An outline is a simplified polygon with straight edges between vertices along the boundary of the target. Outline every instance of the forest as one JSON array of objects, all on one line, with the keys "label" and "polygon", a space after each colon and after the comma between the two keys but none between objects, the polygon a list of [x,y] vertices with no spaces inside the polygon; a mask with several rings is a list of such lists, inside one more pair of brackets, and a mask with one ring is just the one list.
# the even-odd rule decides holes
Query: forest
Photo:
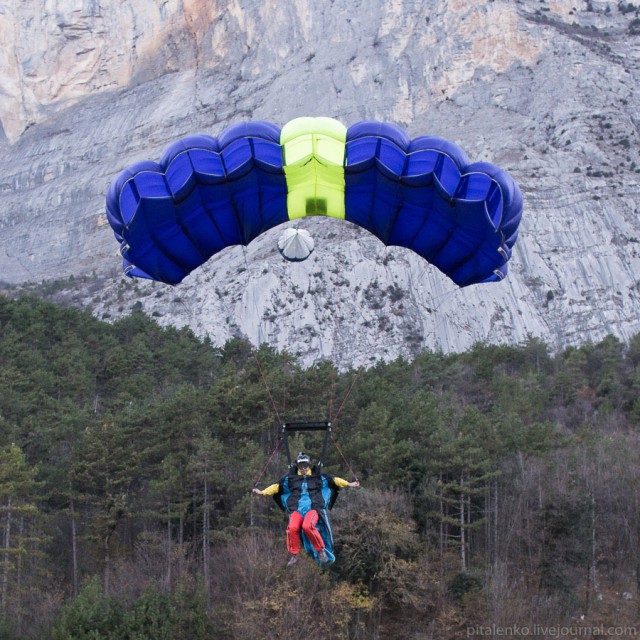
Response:
[{"label": "forest", "polygon": [[[307,640],[398,638],[419,640],[490,635],[608,635],[633,638],[640,627],[640,335],[625,344],[613,336],[556,353],[534,336],[519,346],[478,345],[459,355],[423,350],[411,361],[380,362],[369,369],[341,371],[326,360],[304,369],[292,355],[236,339],[219,348],[186,329],[164,328],[140,312],[108,324],[87,312],[26,297],[0,299],[0,640],[154,640],[273,639],[301,633]],[[287,462],[278,448],[282,420],[332,420],[334,442],[327,453],[326,470],[349,480],[360,479],[360,488],[343,490],[331,514],[337,561],[323,571],[307,557],[287,568],[286,517],[271,500],[250,494],[256,482],[263,488],[284,474]],[[315,434],[301,434],[291,446],[318,456],[320,445]]]}]

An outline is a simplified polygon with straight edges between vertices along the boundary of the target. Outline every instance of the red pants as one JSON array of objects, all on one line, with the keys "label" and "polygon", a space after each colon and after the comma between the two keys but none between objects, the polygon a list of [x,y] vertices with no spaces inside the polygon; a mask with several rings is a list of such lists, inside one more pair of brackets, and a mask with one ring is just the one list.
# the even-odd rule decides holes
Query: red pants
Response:
[{"label": "red pants", "polygon": [[297,510],[291,513],[287,529],[287,549],[292,554],[298,554],[300,549],[300,530],[302,530],[311,542],[316,552],[324,549],[325,545],[323,540],[316,527],[319,517],[316,510],[311,510],[303,517]]}]

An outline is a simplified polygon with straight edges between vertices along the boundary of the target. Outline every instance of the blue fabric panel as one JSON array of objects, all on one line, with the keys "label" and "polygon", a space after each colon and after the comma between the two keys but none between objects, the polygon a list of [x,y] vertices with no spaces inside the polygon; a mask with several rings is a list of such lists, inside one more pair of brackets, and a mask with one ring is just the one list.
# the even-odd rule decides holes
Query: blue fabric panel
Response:
[{"label": "blue fabric panel", "polygon": [[229,185],[230,200],[236,212],[241,239],[241,243],[246,245],[258,235],[273,226],[287,220],[286,197],[286,179],[284,175],[280,146],[273,142],[245,137],[239,138],[226,134],[226,144],[221,154]]},{"label": "blue fabric panel", "polygon": [[407,162],[407,150],[411,141],[405,131],[394,125],[372,122],[360,122],[347,129],[345,163],[345,203],[346,219],[367,229],[387,244],[398,212],[402,202],[402,194],[400,179],[404,172]]},{"label": "blue fabric panel", "polygon": [[494,183],[489,176],[483,173],[469,172],[460,177],[455,193],[456,199],[481,201],[487,198],[490,188]]},{"label": "blue fabric panel", "polygon": [[[177,264],[170,258],[158,250],[148,233],[132,233],[131,240],[134,248],[123,252],[124,259],[129,263],[133,264],[139,269],[152,276],[153,280],[159,280],[168,284],[174,284],[182,280],[185,275],[185,269],[181,266]],[[132,270],[127,270],[127,274],[135,275]]]},{"label": "blue fabric panel", "polygon": [[172,144],[164,151],[159,164],[165,168],[166,180],[171,193],[176,201],[184,199],[196,187],[197,175],[195,171],[193,153],[198,158],[204,157],[209,158],[215,157],[219,151],[219,143],[211,136],[198,135],[184,138]]},{"label": "blue fabric panel", "polygon": [[144,171],[161,171],[162,169],[157,163],[150,161],[144,161],[135,164],[121,172],[111,183],[106,196],[106,211],[108,220],[114,231],[118,236],[122,237],[124,229],[126,225],[123,219],[123,215],[121,199],[121,193],[124,185],[138,173]]},{"label": "blue fabric panel", "polygon": [[225,171],[220,153],[202,149],[194,149],[189,152],[190,158],[198,185],[212,185],[223,184],[226,180],[226,176]]},{"label": "blue fabric panel", "polygon": [[389,238],[398,210],[402,203],[402,191],[401,186],[398,182],[394,182],[383,176],[377,168],[371,168],[366,171],[357,173],[345,173],[345,201],[346,219],[365,228],[375,235],[386,244],[390,243]]},{"label": "blue fabric panel", "polygon": [[375,190],[376,197],[370,229],[370,230],[387,245],[389,241],[389,238],[397,220],[397,216],[403,205],[403,195],[402,188],[399,182],[391,180],[379,173]]},{"label": "blue fabric panel", "polygon": [[[496,182],[491,181],[486,195],[484,199],[487,211],[487,214],[493,225],[497,229],[503,225],[501,225],[503,218],[503,202],[502,193],[499,186]],[[502,229],[502,233],[504,234],[504,229]]]},{"label": "blue fabric panel", "polygon": [[225,183],[221,185],[202,185],[199,189],[204,207],[208,215],[213,222],[222,240],[224,247],[236,245],[242,243],[242,235],[239,223],[233,203],[229,184]]},{"label": "blue fabric panel", "polygon": [[[144,188],[145,177],[154,174],[142,173],[125,183],[121,200],[126,207],[126,216],[129,220],[126,229],[126,237],[121,249],[124,259],[151,274],[162,274],[162,279],[172,283],[180,280],[184,275],[184,268],[169,256],[164,253],[157,245],[155,235],[158,229],[150,228],[145,213],[144,201],[140,195],[136,183],[136,177]],[[159,215],[152,220],[161,222],[162,214],[167,212],[167,202],[171,199],[165,196],[163,204],[162,198],[156,197],[153,203]],[[159,230],[167,226],[160,223]]]},{"label": "blue fabric panel", "polygon": [[470,168],[478,171],[482,171],[493,179],[499,194],[495,194],[495,198],[500,198],[502,207],[502,216],[499,224],[501,232],[505,238],[505,245],[511,250],[517,238],[517,232],[519,224],[521,220],[523,204],[521,191],[511,176],[504,170],[489,163],[483,162],[473,164]]},{"label": "blue fabric panel", "polygon": [[144,200],[158,204],[159,221],[165,219],[167,212],[166,205],[171,204],[172,200],[162,173],[150,171],[144,171],[136,174],[134,178],[127,181],[123,187],[120,199],[123,214],[122,216],[123,222],[128,228],[139,215],[146,215],[142,213]]},{"label": "blue fabric panel", "polygon": [[227,180],[233,180],[241,177],[245,175],[255,167],[253,160],[253,149],[250,140],[242,138],[230,142],[227,146],[223,147],[221,154],[223,165],[225,169]]},{"label": "blue fabric panel", "polygon": [[433,169],[434,185],[442,199],[452,199],[454,196],[461,178],[460,171],[453,161],[447,156],[440,153]]},{"label": "blue fabric panel", "polygon": [[468,261],[473,259],[476,255],[479,247],[482,243],[483,239],[482,233],[478,233],[474,230],[459,227],[454,220],[450,219],[447,222],[452,225],[453,231],[442,243],[438,251],[433,254],[433,263],[440,269],[447,274],[452,273],[458,269]]},{"label": "blue fabric panel", "polygon": [[258,193],[259,201],[258,206],[261,216],[262,223],[256,235],[274,227],[288,221],[286,198],[287,192],[285,174],[276,174],[257,170],[259,192]]},{"label": "blue fabric panel", "polygon": [[142,270],[128,262],[127,260],[123,259],[123,272],[127,275],[131,277],[136,277],[145,279],[149,279],[153,280],[154,278]]},{"label": "blue fabric panel", "polygon": [[455,144],[438,137],[422,136],[410,141],[388,135],[383,126],[376,127],[374,123],[359,123],[348,130],[345,175],[346,219],[367,228],[386,244],[406,247],[414,251],[437,267],[461,286],[474,283],[499,279],[506,273],[506,263],[515,240],[522,207],[521,195],[512,178],[502,170],[487,163],[470,164],[467,155]]},{"label": "blue fabric panel", "polygon": [[360,121],[349,127],[347,131],[346,138],[347,143],[361,139],[367,144],[376,144],[376,140],[381,138],[392,142],[399,148],[406,152],[409,150],[411,139],[405,130],[395,124],[372,121]]},{"label": "blue fabric panel", "polygon": [[187,137],[169,146],[163,154],[160,163],[147,162],[139,163],[124,171],[112,182],[107,195],[107,215],[125,260],[125,273],[138,277],[148,277],[173,284],[182,280],[186,275],[224,247],[236,244],[246,244],[266,230],[287,220],[286,201],[286,185],[279,142],[280,130],[270,123],[246,123],[232,127],[222,133],[220,140],[204,135]]},{"label": "blue fabric panel", "polygon": [[260,169],[257,165],[273,167],[270,163],[274,158],[272,148],[266,145],[255,145],[246,138],[230,142],[223,152],[223,160],[228,171],[230,200],[236,212],[242,240],[242,244],[248,244],[258,235],[270,228],[287,220],[286,195],[287,195],[286,180],[283,171],[279,144],[277,148],[280,165],[273,173]]},{"label": "blue fabric panel", "polygon": [[487,277],[491,277],[495,270],[499,268],[499,262],[494,256],[485,251],[473,251],[478,247],[471,237],[466,246],[462,245],[462,239],[457,239],[458,245],[455,249],[462,254],[467,249],[467,257],[457,265],[451,267],[450,270],[453,278],[463,286],[477,281],[477,273],[486,273]]},{"label": "blue fabric panel", "polygon": [[262,217],[261,207],[262,199],[260,196],[260,185],[261,172],[255,170],[246,174],[241,178],[234,181],[232,188],[233,197],[233,203],[240,226],[242,240],[242,244],[246,245],[258,235],[265,227]]},{"label": "blue fabric panel", "polygon": [[239,123],[232,125],[223,131],[219,138],[220,146],[223,147],[233,140],[241,138],[254,138],[273,143],[279,146],[280,142],[280,128],[271,122],[261,121],[253,121],[251,122]]},{"label": "blue fabric panel", "polygon": [[[109,187],[106,197],[106,213],[107,219],[111,227],[118,242],[122,245],[123,239],[123,233],[125,225],[122,220],[122,216],[120,206],[120,193],[122,186],[121,180],[113,180]],[[123,173],[117,178],[122,178]]]},{"label": "blue fabric panel", "polygon": [[438,151],[427,149],[422,149],[412,152],[408,157],[408,161],[403,182],[406,184],[417,187],[422,186],[429,186],[434,184],[434,178],[433,173],[440,156]]},{"label": "blue fabric panel", "polygon": [[197,181],[197,177],[194,171],[189,153],[185,151],[173,158],[171,162],[167,167],[165,177],[168,188],[175,202],[179,202],[185,199],[195,189]]},{"label": "blue fabric panel", "polygon": [[189,153],[196,149],[200,149],[212,152],[219,152],[220,146],[217,139],[207,135],[192,135],[180,139],[169,145],[164,151],[160,159],[159,164],[163,167],[169,167],[174,158],[185,152]]},{"label": "blue fabric panel", "polygon": [[282,151],[280,145],[256,138],[252,140],[254,152],[254,159],[255,163],[258,168],[274,175],[283,175],[283,166]]},{"label": "blue fabric panel", "polygon": [[354,173],[350,173],[345,169],[345,219],[366,229],[371,229],[371,223],[376,199],[375,186],[377,179],[377,175],[375,169],[370,168],[365,171]]},{"label": "blue fabric panel", "polygon": [[410,244],[400,246],[406,246],[443,270],[436,262],[437,257],[453,235],[455,231],[455,225],[448,215],[448,205],[435,198],[433,206],[426,216],[421,221],[421,225],[417,230]]},{"label": "blue fabric panel", "polygon": [[433,209],[433,203],[435,196],[435,192],[432,188],[430,191],[424,191],[417,192],[405,190],[405,195],[410,197],[406,198],[403,206],[398,212],[395,223],[389,238],[388,244],[410,248],[424,257],[428,257],[415,246],[415,240],[423,228],[427,228],[427,233],[436,236],[435,231],[428,231],[432,223]]},{"label": "blue fabric panel", "polygon": [[196,247],[202,256],[210,256],[227,246],[216,224],[215,217],[211,215],[203,198],[203,188],[193,189],[191,194],[183,201],[176,205],[177,218],[181,227]]},{"label": "blue fabric panel", "polygon": [[461,148],[452,142],[435,136],[419,136],[411,141],[407,152],[410,154],[425,150],[430,150],[448,157],[455,165],[461,169],[467,167],[470,163],[467,155]]},{"label": "blue fabric panel", "polygon": [[[122,254],[127,260],[149,274],[153,274],[153,269],[159,269],[170,278],[170,284],[179,281],[202,262],[202,255],[177,223],[175,204],[168,193],[163,197],[159,196],[156,189],[157,184],[153,184],[154,197],[140,197],[136,215],[132,219],[127,228],[126,240],[130,248]],[[135,180],[137,186],[140,177],[148,178],[149,174],[139,174]],[[151,184],[152,180],[141,180],[142,185]]]},{"label": "blue fabric panel", "polygon": [[409,153],[411,157],[408,169],[408,176],[425,175],[430,175],[433,182],[441,195],[444,199],[453,197],[459,181],[462,167],[469,165],[467,155],[456,145],[440,138],[429,136],[422,136],[412,141],[409,148]]}]

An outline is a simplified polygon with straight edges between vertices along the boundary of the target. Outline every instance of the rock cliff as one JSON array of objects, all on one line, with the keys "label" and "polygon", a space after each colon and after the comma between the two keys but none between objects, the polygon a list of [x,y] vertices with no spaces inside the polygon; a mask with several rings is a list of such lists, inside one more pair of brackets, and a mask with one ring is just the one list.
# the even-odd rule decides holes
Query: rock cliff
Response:
[{"label": "rock cliff", "polygon": [[[640,4],[601,0],[451,0],[368,2],[361,0],[212,0],[125,1],[113,0],[29,0],[0,9],[0,280],[11,286],[74,279],[56,287],[103,318],[114,318],[140,306],[164,323],[187,324],[219,344],[235,334],[289,350],[307,364],[330,356],[346,366],[411,355],[424,346],[449,351],[466,349],[475,341],[518,343],[534,334],[556,349],[613,334],[625,340],[640,330],[640,285],[639,154]],[[306,222],[316,241],[316,252],[303,264],[284,263],[276,250],[277,229],[248,246],[228,249],[176,288],[122,278],[114,240],[104,214],[104,194],[113,175],[136,160],[158,158],[166,145],[179,136],[200,132],[216,135],[232,122],[265,118],[280,125],[300,115],[329,115],[349,125],[363,118],[397,122],[412,135],[435,134],[456,141],[473,160],[487,160],[508,169],[521,184],[526,209],[507,281],[458,289],[433,268],[403,249],[387,248],[350,224],[320,219]]]}]

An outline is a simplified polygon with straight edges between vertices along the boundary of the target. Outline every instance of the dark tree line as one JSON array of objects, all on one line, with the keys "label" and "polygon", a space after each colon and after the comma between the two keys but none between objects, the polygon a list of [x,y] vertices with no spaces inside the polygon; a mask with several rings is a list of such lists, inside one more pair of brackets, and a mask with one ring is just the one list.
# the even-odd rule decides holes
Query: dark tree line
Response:
[{"label": "dark tree line", "polygon": [[[516,347],[477,345],[464,354],[446,355],[425,350],[412,361],[396,360],[366,370],[339,372],[329,361],[304,369],[289,355],[234,339],[219,349],[185,329],[162,328],[140,312],[108,325],[83,312],[27,298],[0,300],[0,639],[283,638],[292,627],[307,629],[307,638],[462,637],[467,626],[549,623],[629,624],[638,619],[640,516],[640,336],[626,346],[613,337],[554,355],[536,338]],[[278,441],[279,428],[260,368],[283,419],[325,419],[350,394],[334,424],[335,438],[364,486],[341,496],[333,516],[338,562],[325,573],[309,562],[285,571],[284,520],[272,501],[253,498],[249,492]],[[351,473],[335,448],[330,450],[328,470],[349,478]],[[277,452],[262,483],[273,481],[284,469],[284,456]],[[307,435],[293,445],[319,451],[320,443]]]}]

